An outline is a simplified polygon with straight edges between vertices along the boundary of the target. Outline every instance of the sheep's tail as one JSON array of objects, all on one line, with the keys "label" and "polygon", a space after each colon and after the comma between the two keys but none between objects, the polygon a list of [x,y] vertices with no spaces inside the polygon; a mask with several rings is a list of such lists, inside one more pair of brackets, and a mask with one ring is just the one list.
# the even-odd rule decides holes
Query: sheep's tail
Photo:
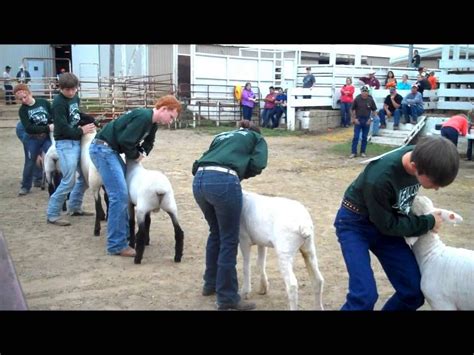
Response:
[{"label": "sheep's tail", "polygon": [[299,226],[299,234],[305,239],[310,239],[312,236],[313,238],[314,230],[313,225],[311,224],[304,223]]}]

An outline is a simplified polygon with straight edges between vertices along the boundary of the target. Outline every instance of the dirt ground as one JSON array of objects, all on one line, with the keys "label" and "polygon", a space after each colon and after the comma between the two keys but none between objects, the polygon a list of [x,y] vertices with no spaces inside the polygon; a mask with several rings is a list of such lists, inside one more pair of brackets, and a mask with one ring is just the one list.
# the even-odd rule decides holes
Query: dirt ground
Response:
[{"label": "dirt ground", "polygon": [[[132,264],[134,259],[107,255],[105,248],[105,222],[100,237],[93,237],[93,217],[71,217],[72,226],[63,228],[46,224],[47,192],[34,187],[31,194],[17,198],[23,164],[23,149],[12,129],[0,129],[0,138],[4,148],[1,155],[0,198],[0,227],[3,231],[30,309],[37,310],[215,310],[215,297],[201,297],[207,225],[193,198],[191,167],[193,162],[209,146],[212,136],[191,130],[158,130],[154,151],[143,163],[147,168],[163,170],[173,185],[179,210],[179,219],[185,234],[184,256],[181,263],[173,263],[174,243],[172,224],[167,215],[162,212],[152,215],[151,245],[147,248],[141,265]],[[328,152],[329,146],[349,137],[351,133],[346,130],[336,130],[328,134],[293,137],[268,137],[269,151],[269,163],[267,169],[259,176],[243,182],[243,187],[248,190],[265,194],[283,196],[301,201],[309,210],[315,225],[316,236],[315,240],[320,269],[325,279],[323,302],[326,310],[337,310],[344,303],[347,287],[347,273],[332,224],[345,189],[363,168],[358,158],[353,160]],[[436,192],[422,189],[420,193],[430,196],[438,206],[454,210],[464,216],[465,223],[454,227],[445,225],[440,234],[448,245],[474,249],[473,229],[474,225],[474,163],[462,161],[458,178],[452,185]],[[270,292],[266,295],[257,295],[258,277],[253,273],[251,299],[256,302],[259,310],[288,310],[288,301],[274,251],[270,249],[267,260],[267,271],[270,283]],[[313,309],[314,299],[302,257],[298,255],[295,262],[295,271],[299,285],[299,309],[304,310]],[[393,291],[377,261],[373,259],[379,294],[376,310],[380,308]],[[93,211],[93,197],[86,191],[84,206],[86,210]],[[238,268],[240,282],[242,273],[242,263],[239,251]],[[256,248],[253,248],[251,265],[255,270]],[[422,309],[430,309],[426,304]]]}]

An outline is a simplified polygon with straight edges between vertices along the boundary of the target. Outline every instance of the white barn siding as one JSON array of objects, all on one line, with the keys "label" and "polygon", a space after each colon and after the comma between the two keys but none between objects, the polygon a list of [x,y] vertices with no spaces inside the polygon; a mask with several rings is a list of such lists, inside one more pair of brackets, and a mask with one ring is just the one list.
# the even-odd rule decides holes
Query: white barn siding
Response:
[{"label": "white barn siding", "polygon": [[174,72],[173,63],[173,45],[150,45],[148,54],[149,58],[149,75],[169,74]]},{"label": "white barn siding", "polygon": [[[12,68],[10,73],[15,76],[18,71],[18,67],[22,64],[22,59],[26,57],[49,58],[54,57],[54,48],[47,44],[45,45],[0,45],[0,67],[3,73],[6,65],[10,65]],[[45,76],[55,76],[54,69],[54,62],[46,59],[44,68]]]}]

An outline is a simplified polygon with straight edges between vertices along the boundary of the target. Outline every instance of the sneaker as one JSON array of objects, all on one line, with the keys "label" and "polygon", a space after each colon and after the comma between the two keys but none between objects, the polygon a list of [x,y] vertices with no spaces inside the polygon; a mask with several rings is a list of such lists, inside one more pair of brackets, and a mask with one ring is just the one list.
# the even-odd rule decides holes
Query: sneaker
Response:
[{"label": "sneaker", "polygon": [[239,303],[233,304],[219,304],[217,308],[219,310],[231,310],[246,311],[253,310],[256,308],[256,304],[251,302],[241,301],[237,302]]},{"label": "sneaker", "polygon": [[366,155],[365,153],[361,153],[360,155],[363,159],[364,157],[365,159]]},{"label": "sneaker", "polygon": [[129,246],[128,247],[124,249],[116,255],[127,257],[134,257],[136,256],[136,252],[135,249],[134,249]]},{"label": "sneaker", "polygon": [[41,187],[41,181],[35,181],[33,184],[33,186],[37,188]]},{"label": "sneaker", "polygon": [[70,222],[64,219],[60,218],[59,219],[52,221],[48,219],[47,218],[47,223],[50,224],[52,224],[58,226],[70,226],[71,224]]},{"label": "sneaker", "polygon": [[69,212],[68,214],[71,216],[93,216],[96,214],[92,212],[80,211],[76,211],[74,212]]},{"label": "sneaker", "polygon": [[29,190],[25,189],[26,188],[21,188],[18,193],[18,196],[23,196],[29,193]]},{"label": "sneaker", "polygon": [[349,159],[355,158],[356,156],[356,154],[351,154],[349,157]]},{"label": "sneaker", "polygon": [[202,294],[202,296],[210,296],[216,294],[216,290],[214,289],[210,289],[203,287]]},{"label": "sneaker", "polygon": [[394,130],[399,130],[399,126],[395,126],[394,124],[393,129]]}]

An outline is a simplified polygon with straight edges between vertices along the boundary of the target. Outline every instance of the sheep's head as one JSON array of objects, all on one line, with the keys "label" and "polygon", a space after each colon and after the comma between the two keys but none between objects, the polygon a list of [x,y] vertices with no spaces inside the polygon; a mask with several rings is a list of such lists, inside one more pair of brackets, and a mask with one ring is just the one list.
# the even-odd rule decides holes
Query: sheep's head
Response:
[{"label": "sheep's head", "polygon": [[436,211],[441,212],[441,216],[444,222],[456,223],[460,223],[464,220],[460,215],[454,212],[448,210],[442,209],[438,209],[434,207],[432,201],[428,197],[424,196],[416,196],[413,202],[412,208],[412,212],[416,215],[420,216],[421,215],[432,213]]}]

